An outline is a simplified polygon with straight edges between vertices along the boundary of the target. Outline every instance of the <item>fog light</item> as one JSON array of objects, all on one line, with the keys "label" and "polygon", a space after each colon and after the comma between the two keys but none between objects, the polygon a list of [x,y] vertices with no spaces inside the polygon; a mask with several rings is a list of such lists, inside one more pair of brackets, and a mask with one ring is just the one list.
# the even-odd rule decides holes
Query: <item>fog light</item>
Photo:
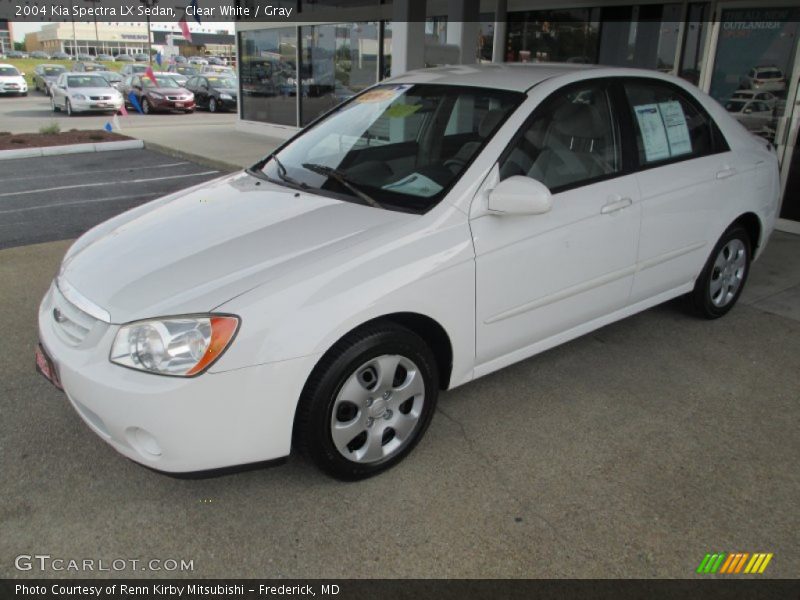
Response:
[{"label": "fog light", "polygon": [[137,427],[126,429],[127,438],[134,449],[146,458],[156,458],[161,456],[162,451],[154,436],[145,430]]}]

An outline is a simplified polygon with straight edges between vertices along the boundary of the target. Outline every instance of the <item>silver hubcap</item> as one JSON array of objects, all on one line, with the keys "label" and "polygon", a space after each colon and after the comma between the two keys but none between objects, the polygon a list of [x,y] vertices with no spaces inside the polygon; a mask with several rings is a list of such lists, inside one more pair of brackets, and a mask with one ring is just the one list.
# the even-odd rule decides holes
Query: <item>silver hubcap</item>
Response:
[{"label": "silver hubcap", "polygon": [[745,274],[746,264],[746,249],[744,243],[738,239],[731,239],[720,251],[716,259],[712,270],[709,290],[712,303],[717,307],[724,307],[732,301],[741,286]]},{"label": "silver hubcap", "polygon": [[425,388],[421,373],[416,365],[406,357],[398,355],[382,355],[366,362],[353,372],[344,383],[335,400],[331,417],[331,434],[333,442],[340,454],[351,461],[359,463],[376,463],[397,454],[408,444],[421,416],[425,400]]}]

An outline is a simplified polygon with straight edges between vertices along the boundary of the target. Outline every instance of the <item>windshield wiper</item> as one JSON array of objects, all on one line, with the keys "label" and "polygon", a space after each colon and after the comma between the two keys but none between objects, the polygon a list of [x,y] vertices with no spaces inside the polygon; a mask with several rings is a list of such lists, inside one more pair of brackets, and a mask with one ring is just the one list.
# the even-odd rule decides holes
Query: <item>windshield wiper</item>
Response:
[{"label": "windshield wiper", "polygon": [[305,190],[311,188],[308,184],[296,180],[288,175],[287,170],[274,153],[269,155],[251,167],[244,169],[247,173],[264,180],[274,182],[275,180],[264,173],[263,168],[270,160],[274,160],[278,170],[278,175],[281,180],[295,187]]},{"label": "windshield wiper", "polygon": [[324,165],[313,163],[302,163],[302,167],[316,173],[332,178],[338,182],[368,204],[377,208],[384,208],[379,202],[353,184],[344,173],[334,168]]}]

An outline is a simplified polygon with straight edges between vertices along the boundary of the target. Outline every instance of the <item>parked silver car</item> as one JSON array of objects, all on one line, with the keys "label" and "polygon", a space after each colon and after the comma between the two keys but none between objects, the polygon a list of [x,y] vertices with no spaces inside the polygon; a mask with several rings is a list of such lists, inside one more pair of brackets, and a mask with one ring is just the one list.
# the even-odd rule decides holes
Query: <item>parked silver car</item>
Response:
[{"label": "parked silver car", "polygon": [[70,116],[78,112],[106,112],[115,113],[119,111],[123,103],[122,95],[101,75],[94,73],[75,73],[69,72],[62,74],[51,88],[51,107],[54,112],[64,111]]}]

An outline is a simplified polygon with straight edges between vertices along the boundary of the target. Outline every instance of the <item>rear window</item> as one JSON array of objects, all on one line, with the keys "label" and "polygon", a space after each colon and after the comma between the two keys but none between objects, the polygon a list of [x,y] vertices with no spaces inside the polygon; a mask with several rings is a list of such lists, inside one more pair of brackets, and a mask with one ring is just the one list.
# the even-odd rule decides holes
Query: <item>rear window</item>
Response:
[{"label": "rear window", "polygon": [[770,79],[776,79],[782,77],[782,73],[777,70],[771,69],[769,70],[762,70],[757,73],[757,78]]},{"label": "rear window", "polygon": [[737,113],[741,111],[745,105],[745,102],[739,101],[730,101],[725,104],[725,109],[729,112]]}]

